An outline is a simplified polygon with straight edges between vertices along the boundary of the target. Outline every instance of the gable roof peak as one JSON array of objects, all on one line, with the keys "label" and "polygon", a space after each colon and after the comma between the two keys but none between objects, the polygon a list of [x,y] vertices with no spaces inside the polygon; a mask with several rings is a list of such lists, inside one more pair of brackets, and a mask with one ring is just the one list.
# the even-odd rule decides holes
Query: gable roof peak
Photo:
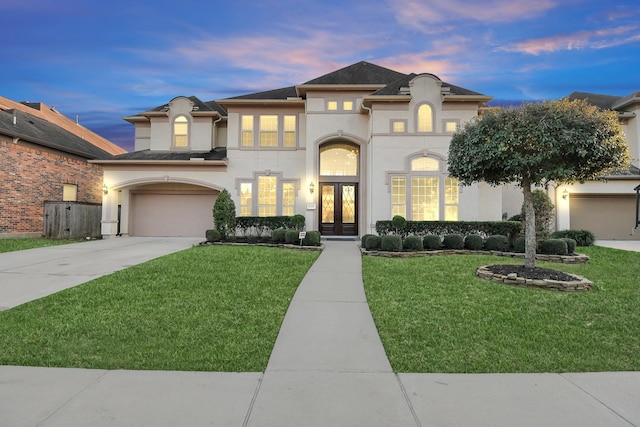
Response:
[{"label": "gable roof peak", "polygon": [[365,61],[361,61],[316,78],[306,82],[302,85],[373,85],[371,84],[385,85],[406,76],[405,74]]}]

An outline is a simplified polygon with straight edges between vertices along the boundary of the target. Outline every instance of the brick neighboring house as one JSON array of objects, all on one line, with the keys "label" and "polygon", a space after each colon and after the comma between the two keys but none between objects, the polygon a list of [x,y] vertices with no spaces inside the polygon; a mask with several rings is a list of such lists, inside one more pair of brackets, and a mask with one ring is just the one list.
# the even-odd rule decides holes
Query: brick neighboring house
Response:
[{"label": "brick neighboring house", "polygon": [[106,159],[126,151],[41,103],[18,103],[0,96],[0,237],[21,237],[42,235],[44,223],[43,210],[45,201],[72,201],[102,204],[103,169],[99,164],[89,164],[87,160]]}]

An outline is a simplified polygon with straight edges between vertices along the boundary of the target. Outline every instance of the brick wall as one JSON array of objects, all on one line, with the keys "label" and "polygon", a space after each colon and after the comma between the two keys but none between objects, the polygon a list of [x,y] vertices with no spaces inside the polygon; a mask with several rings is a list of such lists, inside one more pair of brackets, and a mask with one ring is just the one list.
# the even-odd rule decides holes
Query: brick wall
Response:
[{"label": "brick wall", "polygon": [[89,164],[86,160],[21,142],[15,143],[0,135],[0,234],[43,233],[43,210],[45,201],[62,201],[63,184],[77,184],[77,202],[102,203],[102,193],[103,171],[100,165]]}]

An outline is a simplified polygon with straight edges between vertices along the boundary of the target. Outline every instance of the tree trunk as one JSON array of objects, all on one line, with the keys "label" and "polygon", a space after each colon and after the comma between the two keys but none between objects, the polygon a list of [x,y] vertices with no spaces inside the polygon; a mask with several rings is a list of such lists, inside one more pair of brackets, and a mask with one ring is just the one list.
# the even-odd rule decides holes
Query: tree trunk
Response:
[{"label": "tree trunk", "polygon": [[524,266],[527,268],[535,268],[536,243],[536,238],[535,215],[533,204],[531,187],[531,183],[529,179],[523,177],[522,184],[524,199],[523,205],[525,217],[525,257]]}]

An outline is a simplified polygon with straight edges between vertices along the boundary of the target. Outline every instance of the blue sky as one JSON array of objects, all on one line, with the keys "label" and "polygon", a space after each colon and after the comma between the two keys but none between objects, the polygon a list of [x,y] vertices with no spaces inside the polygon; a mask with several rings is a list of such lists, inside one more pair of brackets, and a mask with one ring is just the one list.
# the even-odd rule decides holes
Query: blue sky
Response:
[{"label": "blue sky", "polygon": [[640,90],[640,3],[636,0],[482,0],[321,0],[236,0],[228,2],[185,0],[115,0],[105,1],[71,0],[1,0],[0,9],[1,44],[0,95],[16,101],[43,102],[74,119],[77,114],[82,125],[132,151],[133,127],[121,118],[166,103],[175,96],[195,96],[207,101],[298,84],[342,67],[364,60],[405,73],[431,72],[450,83],[495,97],[495,102],[554,99],[579,91],[623,96]]}]

